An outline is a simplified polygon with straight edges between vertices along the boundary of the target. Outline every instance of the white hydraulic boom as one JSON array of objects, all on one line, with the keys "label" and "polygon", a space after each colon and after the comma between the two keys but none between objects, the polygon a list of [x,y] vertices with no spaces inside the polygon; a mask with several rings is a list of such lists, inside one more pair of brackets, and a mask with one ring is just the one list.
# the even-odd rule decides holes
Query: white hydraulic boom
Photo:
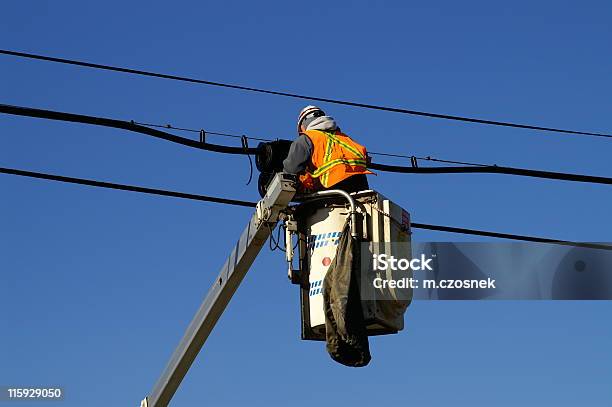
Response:
[{"label": "white hydraulic boom", "polygon": [[221,270],[219,274],[189,325],[184,335],[150,394],[142,400],[141,407],[166,407],[169,403],[216,323],[226,308],[233,295],[276,225],[283,211],[288,207],[296,192],[296,176],[279,172],[270,183],[265,196],[257,203],[256,210]]}]

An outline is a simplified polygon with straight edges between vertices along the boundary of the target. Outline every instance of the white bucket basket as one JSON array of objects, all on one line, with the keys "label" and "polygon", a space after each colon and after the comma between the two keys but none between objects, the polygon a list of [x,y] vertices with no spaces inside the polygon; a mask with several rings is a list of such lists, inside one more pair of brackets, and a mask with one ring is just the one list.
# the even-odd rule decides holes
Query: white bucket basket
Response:
[{"label": "white bucket basket", "polygon": [[[404,328],[403,315],[412,298],[412,291],[407,289],[375,288],[372,282],[377,276],[386,279],[398,279],[394,271],[373,271],[373,254],[385,254],[401,258],[411,258],[410,237],[410,220],[408,212],[375,191],[362,191],[351,195],[354,199],[363,224],[358,226],[361,242],[355,254],[361,258],[355,263],[360,264],[358,268],[360,293],[368,335],[376,335],[396,333]],[[325,321],[323,299],[323,281],[330,265],[334,259],[342,230],[349,216],[349,207],[346,200],[325,198],[302,203],[296,213],[298,228],[301,284],[302,338],[312,340],[325,340]],[[404,270],[401,277],[407,277]]]}]

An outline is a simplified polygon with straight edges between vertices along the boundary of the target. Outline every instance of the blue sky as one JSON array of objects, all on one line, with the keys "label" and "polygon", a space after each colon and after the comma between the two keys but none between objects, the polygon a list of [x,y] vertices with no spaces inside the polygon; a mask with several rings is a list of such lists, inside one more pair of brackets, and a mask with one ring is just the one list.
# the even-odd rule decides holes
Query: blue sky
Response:
[{"label": "blue sky", "polygon": [[[1,47],[241,84],[430,111],[604,132],[612,131],[609,119],[612,61],[610,50],[612,7],[609,2],[530,1],[406,2],[365,1],[316,3],[280,2],[38,2],[34,5],[17,2],[4,3],[0,19]],[[0,271],[0,385],[64,385],[64,406],[136,406],[152,387],[250,214],[248,209],[0,176]],[[405,332],[371,340],[373,362],[365,369],[350,369],[331,362],[322,344],[299,341],[298,290],[286,281],[284,259],[264,249],[174,398],[174,405],[384,405],[391,402],[422,406],[610,406],[612,366],[611,302],[417,302],[407,311]],[[0,103],[13,104],[267,137],[293,138],[297,113],[306,104],[296,100],[17,59],[0,55]],[[248,163],[244,157],[216,155],[112,129],[7,116],[0,117],[0,158],[2,166],[251,200],[258,198],[255,185],[246,186]],[[610,241],[612,191],[605,186],[492,175],[381,175],[371,178],[371,185],[409,210],[415,221],[585,241]],[[611,174],[608,143],[601,139],[464,124],[321,104],[347,132],[372,150],[607,176]],[[436,232],[415,231],[414,240],[482,240]]]}]

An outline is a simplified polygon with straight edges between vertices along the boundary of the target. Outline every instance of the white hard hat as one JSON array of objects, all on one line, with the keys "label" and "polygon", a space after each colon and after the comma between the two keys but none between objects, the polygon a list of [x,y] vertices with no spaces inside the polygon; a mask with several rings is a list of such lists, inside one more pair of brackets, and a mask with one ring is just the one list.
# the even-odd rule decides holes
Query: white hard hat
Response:
[{"label": "white hard hat", "polygon": [[316,116],[324,116],[325,114],[322,109],[318,107],[313,105],[309,105],[302,109],[299,115],[297,124],[298,134],[300,131],[300,124],[301,126],[303,120],[309,115],[316,112],[321,112]]}]

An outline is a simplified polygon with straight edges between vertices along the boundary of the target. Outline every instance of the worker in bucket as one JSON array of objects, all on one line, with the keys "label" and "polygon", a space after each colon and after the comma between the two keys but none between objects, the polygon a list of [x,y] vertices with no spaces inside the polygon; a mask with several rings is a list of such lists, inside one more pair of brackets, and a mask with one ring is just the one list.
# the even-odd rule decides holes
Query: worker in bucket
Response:
[{"label": "worker in bucket", "polygon": [[[299,175],[300,184],[298,190],[307,193],[330,189],[339,189],[348,192],[355,192],[369,189],[366,174],[372,174],[367,169],[367,153],[365,148],[341,132],[334,119],[315,106],[307,106],[300,112],[297,123],[298,137],[292,142],[287,157],[283,162],[283,168],[285,172]],[[334,258],[327,270],[323,282],[323,305],[325,317],[325,335],[328,352],[333,359],[348,366],[358,367],[367,365],[371,358],[368,339],[361,304],[358,284],[360,247],[356,239],[352,236],[350,223],[347,219],[342,229]]]},{"label": "worker in bucket", "polygon": [[367,155],[366,148],[355,142],[347,135],[342,133],[335,120],[331,117],[326,115],[323,110],[315,106],[310,105],[305,107],[299,114],[297,125],[298,136],[292,143],[287,157],[283,162],[284,172],[299,175],[301,192],[313,192],[328,189],[339,189],[349,192],[355,192],[369,189],[366,174],[373,174],[367,170]]}]

